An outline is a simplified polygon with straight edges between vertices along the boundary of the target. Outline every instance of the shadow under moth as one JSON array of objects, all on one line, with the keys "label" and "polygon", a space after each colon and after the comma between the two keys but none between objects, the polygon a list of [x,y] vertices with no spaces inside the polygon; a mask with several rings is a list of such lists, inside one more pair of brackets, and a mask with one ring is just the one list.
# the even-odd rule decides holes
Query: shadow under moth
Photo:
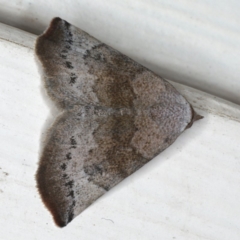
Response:
[{"label": "shadow under moth", "polygon": [[200,119],[186,99],[176,91],[174,87],[165,80],[126,56],[99,41],[80,29],[59,18],[54,18],[45,32],[37,39],[35,51],[40,64],[47,93],[61,111],[59,115],[48,131],[48,135],[44,143],[36,176],[37,186],[43,201],[53,216],[55,223],[61,227],[65,226],[98,198],[124,179],[137,170],[173,143],[180,134],[187,128],[191,127],[194,121]]}]

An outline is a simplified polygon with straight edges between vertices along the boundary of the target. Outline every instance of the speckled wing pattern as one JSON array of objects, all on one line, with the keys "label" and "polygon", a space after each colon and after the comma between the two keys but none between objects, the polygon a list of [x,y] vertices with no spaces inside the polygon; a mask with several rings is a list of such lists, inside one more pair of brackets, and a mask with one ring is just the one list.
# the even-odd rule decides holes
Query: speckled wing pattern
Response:
[{"label": "speckled wing pattern", "polygon": [[42,69],[45,86],[48,94],[62,112],[57,118],[49,130],[42,152],[36,177],[38,188],[43,201],[52,214],[56,224],[61,227],[65,226],[98,198],[125,178],[134,172],[173,143],[184,130],[192,125],[193,121],[200,118],[193,110],[189,103],[166,81],[144,67],[122,54],[92,37],[85,32],[73,26],[59,18],[54,18],[48,29],[36,41],[36,54]]}]

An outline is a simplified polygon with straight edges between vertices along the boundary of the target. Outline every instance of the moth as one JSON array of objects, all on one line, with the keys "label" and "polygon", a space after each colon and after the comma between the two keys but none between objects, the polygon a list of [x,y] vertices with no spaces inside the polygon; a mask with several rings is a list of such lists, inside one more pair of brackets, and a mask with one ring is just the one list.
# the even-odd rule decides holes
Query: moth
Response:
[{"label": "moth", "polygon": [[61,227],[65,226],[97,199],[125,178],[137,170],[173,143],[184,130],[192,126],[193,122],[201,118],[193,109],[184,97],[177,92],[175,88],[165,80],[126,56],[94,38],[85,32],[71,25],[67,22],[59,18],[54,18],[45,32],[37,38],[35,50],[43,75],[46,90],[49,96],[61,112],[50,128],[42,151],[36,176],[37,186],[42,199],[46,206],[53,216],[55,223]]}]

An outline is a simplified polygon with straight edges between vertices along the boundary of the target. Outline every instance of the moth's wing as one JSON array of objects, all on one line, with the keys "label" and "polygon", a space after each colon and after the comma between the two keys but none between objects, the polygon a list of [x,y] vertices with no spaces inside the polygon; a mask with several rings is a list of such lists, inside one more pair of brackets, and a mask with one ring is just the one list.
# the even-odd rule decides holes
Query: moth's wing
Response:
[{"label": "moth's wing", "polygon": [[43,200],[53,215],[56,223],[60,226],[64,226],[80,213],[95,200],[126,177],[138,169],[172,143],[184,129],[190,126],[196,118],[190,104],[167,82],[125,56],[98,41],[82,31],[57,18],[53,20],[48,30],[37,39],[36,52],[43,68],[45,82],[48,93],[57,104],[68,111],[59,117],[49,132],[49,136],[46,141],[40,161],[37,177],[38,187]]},{"label": "moth's wing", "polygon": [[[58,117],[53,125],[49,130],[40,160],[38,170],[36,176],[38,190],[46,206],[52,214],[56,224],[61,227],[66,225],[97,198],[107,191],[88,180],[88,176],[84,170],[84,162],[88,159],[93,148],[97,148],[94,138],[93,133],[96,129],[98,125],[97,122],[90,117],[81,117],[81,110],[78,114],[68,113],[64,113]],[[83,116],[85,111],[83,107]]]},{"label": "moth's wing", "polygon": [[65,21],[58,18],[54,18],[47,30],[40,36],[38,38],[36,42],[35,51],[40,64],[40,68],[42,72],[45,83],[45,86],[49,95],[56,104],[61,108],[71,108],[71,106],[75,104],[96,103],[98,102],[96,95],[92,90],[96,77],[95,77],[88,73],[88,68],[84,63],[84,56],[89,48],[100,45],[100,42],[79,29],[72,26]]},{"label": "moth's wing", "polygon": [[100,106],[104,106],[116,108],[128,107],[147,107],[157,103],[162,93],[166,90],[168,83],[155,74],[126,56],[99,41],[83,31],[58,18],[54,18],[46,32],[37,39],[36,46],[36,54],[39,59],[45,82],[46,89],[51,97],[60,107],[69,109],[74,105],[88,105],[88,104]]},{"label": "moth's wing", "polygon": [[175,123],[175,118],[172,122],[170,118],[169,121],[170,130],[159,126],[159,120],[155,109],[144,110],[138,111],[126,109],[122,109],[116,110],[85,106],[71,112],[63,113],[55,122],[50,130],[41,156],[36,178],[39,191],[44,202],[47,207],[51,212],[58,226],[62,226],[66,225],[99,197],[118,183],[141,167],[147,162],[166,148],[175,140],[185,127],[185,122]]},{"label": "moth's wing", "polygon": [[59,18],[54,18],[48,29],[37,39],[35,51],[43,73],[46,88],[49,95],[61,109],[68,109],[77,104],[87,105],[87,104],[112,107],[132,107],[135,96],[131,83],[135,76],[147,70],[139,64],[135,62],[131,59],[108,46],[102,43],[85,32],[71,25],[65,21]]},{"label": "moth's wing", "polygon": [[39,191],[43,201],[52,214],[58,226],[65,226],[75,217],[99,197],[114,186],[119,182],[146,163],[150,159],[143,157],[131,143],[133,137],[135,132],[134,117],[132,114],[123,114],[105,113],[95,108],[84,107],[77,113],[65,113],[59,117],[49,131],[49,135],[46,141],[40,161],[36,177]]}]

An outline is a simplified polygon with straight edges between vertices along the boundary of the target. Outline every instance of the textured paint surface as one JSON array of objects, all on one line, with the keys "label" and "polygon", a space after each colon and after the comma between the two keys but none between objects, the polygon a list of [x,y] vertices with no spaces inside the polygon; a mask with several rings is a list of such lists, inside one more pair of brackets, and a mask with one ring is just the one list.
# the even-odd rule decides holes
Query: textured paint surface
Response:
[{"label": "textured paint surface", "polygon": [[52,99],[62,111],[50,129],[41,156],[36,178],[39,191],[45,204],[52,214],[57,225],[65,226],[93,202],[111,188],[138,169],[174,142],[178,136],[196,120],[200,118],[193,110],[189,103],[166,81],[124,55],[97,40],[81,30],[58,18],[54,18],[45,33],[38,38],[36,45],[36,53],[43,71],[46,90]]}]

